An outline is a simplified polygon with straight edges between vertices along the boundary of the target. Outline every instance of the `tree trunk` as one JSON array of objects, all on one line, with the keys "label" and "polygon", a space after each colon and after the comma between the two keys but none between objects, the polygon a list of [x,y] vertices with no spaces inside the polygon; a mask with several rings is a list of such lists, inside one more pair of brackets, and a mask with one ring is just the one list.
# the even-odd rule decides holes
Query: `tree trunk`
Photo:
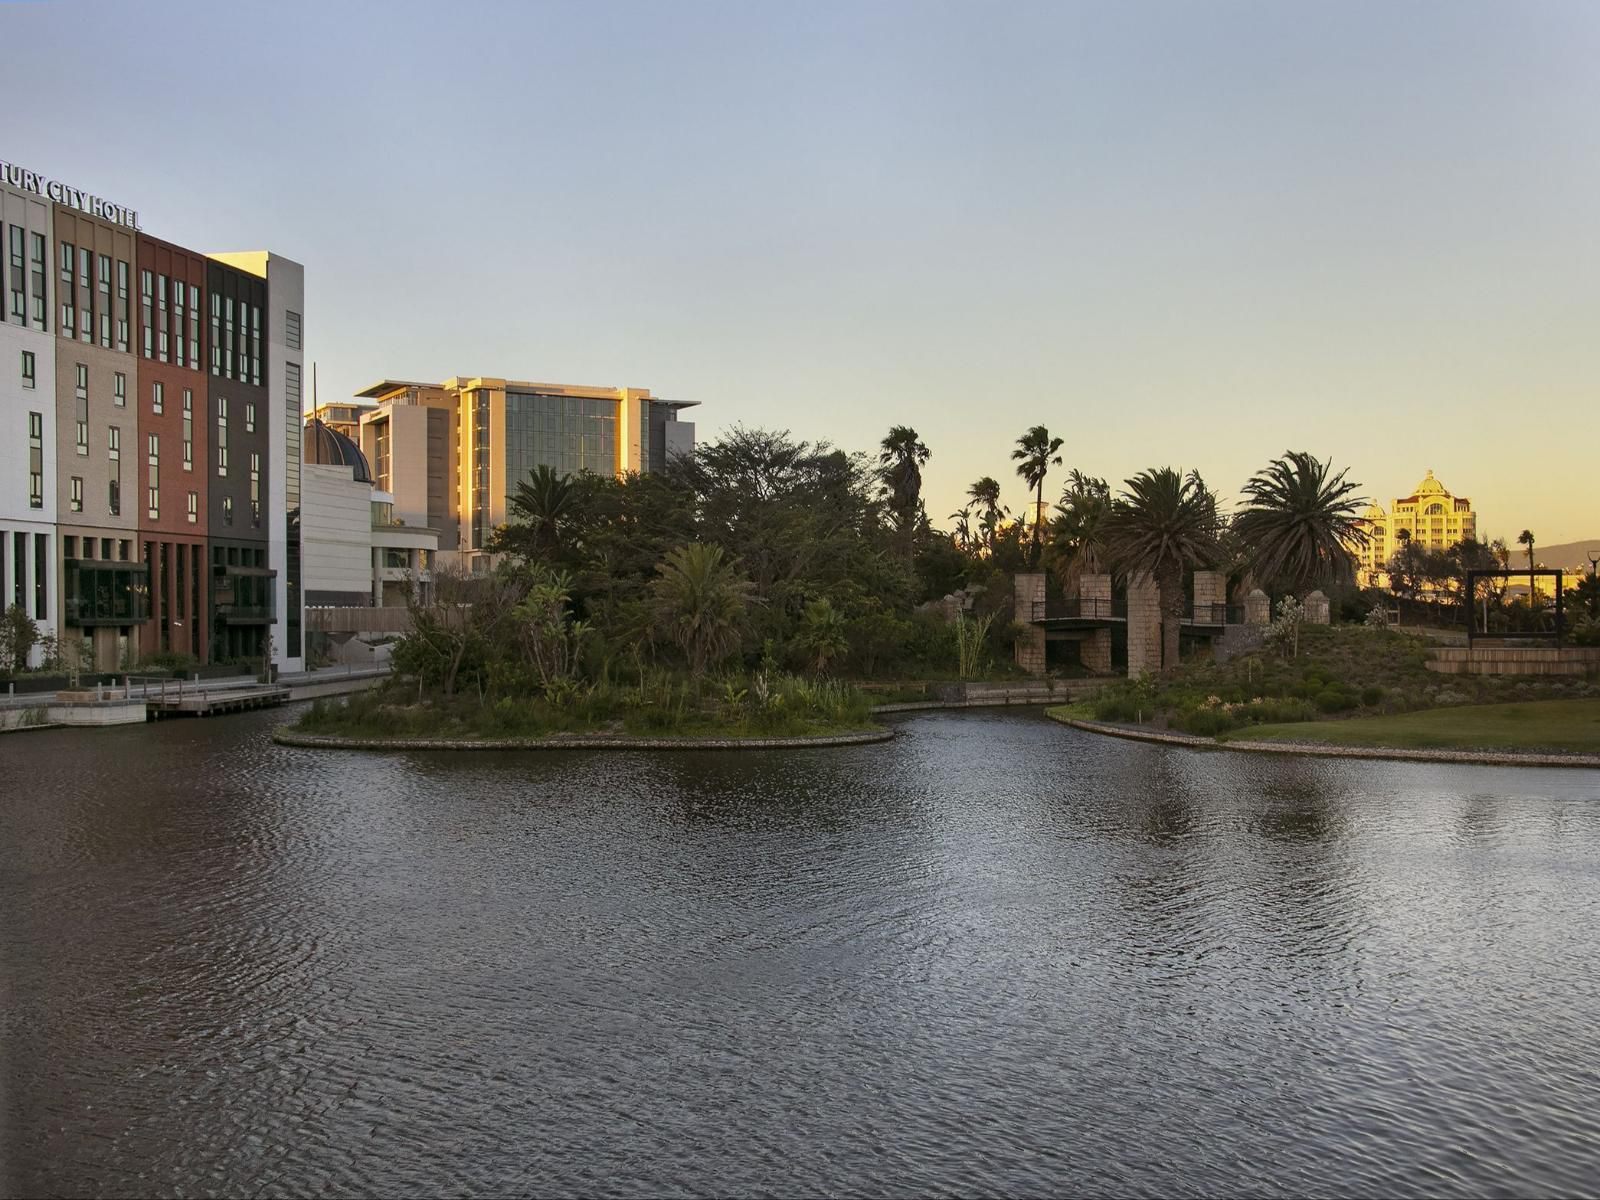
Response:
[{"label": "tree trunk", "polygon": [[1157,576],[1158,593],[1162,616],[1162,674],[1171,674],[1178,666],[1180,654],[1181,615],[1183,601],[1181,572],[1163,569]]}]

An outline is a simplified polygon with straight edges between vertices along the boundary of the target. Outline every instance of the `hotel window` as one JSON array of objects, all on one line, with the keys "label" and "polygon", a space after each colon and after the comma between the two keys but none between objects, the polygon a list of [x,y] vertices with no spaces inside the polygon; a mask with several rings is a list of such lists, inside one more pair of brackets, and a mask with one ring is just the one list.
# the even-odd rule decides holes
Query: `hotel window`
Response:
[{"label": "hotel window", "polygon": [[260,355],[261,331],[261,307],[257,305],[251,307],[251,380],[254,385],[261,385]]},{"label": "hotel window", "polygon": [[108,460],[114,462],[120,462],[120,428],[116,426],[108,426]]},{"label": "hotel window", "polygon": [[164,410],[164,383],[160,381],[152,381],[152,413],[161,414]]},{"label": "hotel window", "polygon": [[46,589],[47,573],[49,558],[49,534],[37,533],[33,536],[35,553],[34,570],[35,617],[40,620],[47,619],[48,609]]},{"label": "hotel window", "polygon": [[222,343],[220,328],[221,296],[214,290],[211,294],[210,336],[211,358],[211,371],[213,375],[221,375],[221,353]]},{"label": "hotel window", "polygon": [[126,375],[122,372],[116,372],[114,376],[114,404],[118,407],[126,407]]},{"label": "hotel window", "polygon": [[82,342],[92,342],[94,337],[92,302],[93,290],[93,253],[89,247],[79,248],[79,271],[80,335]]},{"label": "hotel window", "polygon": [[117,260],[117,320],[116,349],[122,352],[127,352],[129,347],[128,328],[129,274],[130,270],[128,262]]},{"label": "hotel window", "polygon": [[222,506],[223,524],[231,526],[233,523],[233,500],[231,496],[224,496]]},{"label": "hotel window", "polygon": [[40,331],[47,331],[46,293],[46,239],[42,233],[32,233],[31,275],[33,302],[33,326]]},{"label": "hotel window", "polygon": [[287,349],[298,351],[301,347],[301,314],[293,311],[285,311],[285,344]]},{"label": "hotel window", "polygon": [[79,455],[87,456],[89,452],[88,445],[88,377],[86,364],[76,364],[75,412],[76,428],[76,450]]},{"label": "hotel window", "polygon": [[153,357],[153,298],[154,276],[150,270],[140,270],[142,341],[142,353],[146,359]]},{"label": "hotel window", "polygon": [[159,439],[157,434],[149,434],[147,444],[147,515],[150,520],[158,519],[160,506],[159,489]]},{"label": "hotel window", "polygon": [[252,452],[250,456],[250,493],[252,525],[259,527],[261,515],[260,490],[260,458],[258,453]]},{"label": "hotel window", "polygon": [[228,447],[227,443],[228,427],[227,398],[218,398],[217,421],[217,473],[219,477],[226,477],[228,472]]},{"label": "hotel window", "polygon": [[43,420],[42,413],[30,412],[28,416],[29,456],[29,508],[39,509],[43,508]]},{"label": "hotel window", "polygon": [[189,389],[184,389],[182,405],[182,451],[183,469],[190,472],[193,467],[193,392]]},{"label": "hotel window", "polygon": [[186,361],[184,302],[185,286],[183,282],[175,278],[171,282],[171,300],[172,312],[171,325],[174,338],[174,352],[172,361],[181,367]]},{"label": "hotel window", "polygon": [[75,476],[70,478],[70,511],[79,513],[83,511],[83,478]]},{"label": "hotel window", "polygon": [[21,351],[21,366],[22,386],[27,389],[33,389],[36,385],[36,358],[34,352]]},{"label": "hotel window", "polygon": [[198,493],[192,490],[187,493],[187,508],[186,512],[187,522],[191,524],[198,524]]},{"label": "hotel window", "polygon": [[235,378],[235,340],[234,301],[232,297],[223,297],[223,376],[230,379]]},{"label": "hotel window", "polygon": [[11,225],[9,229],[10,295],[10,319],[14,324],[25,325],[27,321],[25,284],[26,274],[26,264],[24,256],[25,231],[21,226]]},{"label": "hotel window", "polygon": [[60,334],[69,339],[75,336],[75,304],[73,267],[75,248],[72,244],[62,242],[60,246],[60,270],[59,299],[61,307]]},{"label": "hotel window", "polygon": [[156,293],[159,315],[158,334],[158,360],[164,363],[169,361],[169,280],[166,275],[158,276]]},{"label": "hotel window", "polygon": [[99,344],[106,349],[112,347],[111,258],[107,255],[99,255],[98,259],[99,325]]},{"label": "hotel window", "polygon": [[194,370],[200,370],[200,355],[201,335],[200,331],[201,311],[200,292],[198,286],[193,285],[189,286],[189,341],[188,366]]},{"label": "hotel window", "polygon": [[255,406],[253,402],[247,402],[245,406],[245,430],[248,434],[255,432]]}]

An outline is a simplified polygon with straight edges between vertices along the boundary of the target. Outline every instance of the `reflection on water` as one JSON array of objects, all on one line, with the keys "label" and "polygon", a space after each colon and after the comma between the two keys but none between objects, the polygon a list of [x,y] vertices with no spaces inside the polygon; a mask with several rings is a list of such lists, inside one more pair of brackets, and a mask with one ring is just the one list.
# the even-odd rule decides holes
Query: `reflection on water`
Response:
[{"label": "reflection on water", "polygon": [[1313,761],[1170,750],[1078,735],[1030,713],[913,716],[889,747],[743,755],[326,755],[273,747],[264,735],[281,713],[90,733],[44,732],[0,739],[0,1088],[0,1192],[26,1194],[523,1192],[646,1195],[728,1193],[1492,1194],[1589,1191],[1600,1174],[1600,1068],[1591,1033],[1600,1014],[1600,773]]}]

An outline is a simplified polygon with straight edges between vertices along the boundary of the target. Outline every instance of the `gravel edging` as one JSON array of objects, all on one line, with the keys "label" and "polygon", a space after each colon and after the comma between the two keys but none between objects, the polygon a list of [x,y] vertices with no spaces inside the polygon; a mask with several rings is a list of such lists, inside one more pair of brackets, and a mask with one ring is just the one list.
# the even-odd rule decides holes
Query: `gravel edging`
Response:
[{"label": "gravel edging", "polygon": [[462,751],[507,750],[538,751],[585,750],[735,750],[817,748],[851,746],[885,742],[897,735],[893,729],[803,737],[747,738],[649,738],[619,735],[557,735],[540,738],[508,739],[357,738],[299,733],[281,726],[271,734],[276,744],[299,748],[351,750],[393,750]]},{"label": "gravel edging", "polygon": [[1205,750],[1230,750],[1251,753],[1286,754],[1315,757],[1392,760],[1485,765],[1600,768],[1600,755],[1549,752],[1487,751],[1338,746],[1326,743],[1247,741],[1224,741],[1192,735],[1143,729],[1122,725],[1051,715],[1050,719],[1081,731],[1131,740]]}]

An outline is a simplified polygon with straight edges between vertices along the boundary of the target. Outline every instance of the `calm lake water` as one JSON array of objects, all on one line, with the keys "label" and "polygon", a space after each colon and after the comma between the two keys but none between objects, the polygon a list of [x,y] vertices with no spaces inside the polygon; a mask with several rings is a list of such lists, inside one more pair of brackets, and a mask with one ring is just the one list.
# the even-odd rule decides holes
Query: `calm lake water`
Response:
[{"label": "calm lake water", "polygon": [[979,1193],[1470,1195],[1594,1192],[1600,1168],[1600,772],[1309,761],[1157,748],[1075,734],[1031,712],[914,715],[885,747],[748,754],[384,756],[279,749],[266,736],[282,712],[119,730],[5,735],[0,754],[0,1192],[17,1194],[920,1194]]}]

